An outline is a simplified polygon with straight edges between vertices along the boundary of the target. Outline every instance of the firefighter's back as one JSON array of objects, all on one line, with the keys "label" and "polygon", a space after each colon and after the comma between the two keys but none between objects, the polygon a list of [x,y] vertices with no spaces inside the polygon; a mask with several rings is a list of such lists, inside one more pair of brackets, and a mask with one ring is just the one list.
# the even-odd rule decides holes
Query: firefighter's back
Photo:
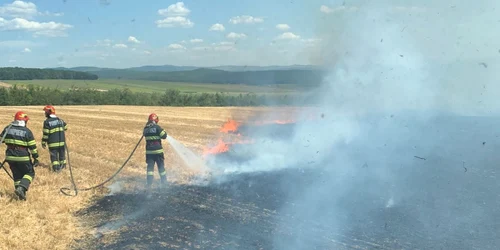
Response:
[{"label": "firefighter's back", "polygon": [[154,123],[148,123],[144,129],[143,132],[146,142],[146,154],[159,154],[163,153],[163,149],[161,139],[163,139],[165,132],[160,126]]},{"label": "firefighter's back", "polygon": [[44,127],[43,131],[44,135],[43,139],[46,140],[49,148],[60,147],[64,146],[65,142],[65,131],[67,128],[67,124],[61,119],[57,117],[48,117],[44,122]]},{"label": "firefighter's back", "polygon": [[32,132],[29,128],[21,126],[11,126],[10,128],[6,127],[3,133],[6,133],[4,141],[7,146],[6,153],[6,160],[9,161],[21,162],[26,161],[30,161],[30,154],[28,150],[29,149],[36,145]]}]

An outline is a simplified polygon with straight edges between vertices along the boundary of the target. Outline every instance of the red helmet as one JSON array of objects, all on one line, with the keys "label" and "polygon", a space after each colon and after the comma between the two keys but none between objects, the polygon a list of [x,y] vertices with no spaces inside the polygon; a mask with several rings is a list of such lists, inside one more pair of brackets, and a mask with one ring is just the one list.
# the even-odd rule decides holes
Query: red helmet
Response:
[{"label": "red helmet", "polygon": [[22,111],[18,111],[14,116],[14,120],[21,121],[28,121],[29,119],[29,118],[26,113],[25,113]]},{"label": "red helmet", "polygon": [[51,114],[55,114],[55,108],[51,105],[46,105],[43,109],[46,113]]},{"label": "red helmet", "polygon": [[159,122],[159,118],[158,117],[155,113],[151,113],[148,118],[148,121],[155,121],[153,122],[157,123]]}]

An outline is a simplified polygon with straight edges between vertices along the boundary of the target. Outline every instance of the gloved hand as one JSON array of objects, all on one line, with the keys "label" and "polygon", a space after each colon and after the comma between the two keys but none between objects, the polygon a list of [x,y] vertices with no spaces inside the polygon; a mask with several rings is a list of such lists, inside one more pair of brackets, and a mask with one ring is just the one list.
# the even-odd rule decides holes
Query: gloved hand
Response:
[{"label": "gloved hand", "polygon": [[42,142],[42,148],[45,149],[46,147],[46,142]]},{"label": "gloved hand", "polygon": [[39,163],[38,159],[34,159],[33,163],[33,167],[37,167],[39,164]]}]

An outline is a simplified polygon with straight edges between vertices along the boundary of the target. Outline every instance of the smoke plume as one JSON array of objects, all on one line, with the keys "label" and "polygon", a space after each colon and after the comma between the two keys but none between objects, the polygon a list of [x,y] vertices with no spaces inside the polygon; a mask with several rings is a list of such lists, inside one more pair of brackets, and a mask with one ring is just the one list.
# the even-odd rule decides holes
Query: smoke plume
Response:
[{"label": "smoke plume", "polygon": [[[494,83],[497,73],[499,47],[495,47],[499,2],[495,1],[346,1],[324,7],[317,30],[322,41],[320,46],[310,51],[311,62],[323,65],[328,71],[316,100],[317,111],[323,114],[322,118],[297,124],[288,139],[279,141],[263,140],[246,147],[246,153],[254,157],[238,164],[232,162],[212,164],[218,173],[269,171],[288,168],[311,169],[325,173],[320,181],[298,187],[286,182],[293,191],[291,205],[282,207],[280,213],[291,215],[290,219],[280,223],[280,227],[293,231],[294,237],[290,239],[276,238],[274,244],[276,249],[314,249],[319,246],[311,239],[326,238],[338,243],[342,237],[361,238],[360,233],[368,231],[376,238],[385,233],[402,241],[418,242],[417,236],[429,241],[427,247],[446,247],[462,233],[487,220],[485,213],[490,210],[472,198],[459,198],[455,191],[464,185],[481,190],[487,188],[464,176],[465,162],[481,166],[491,156],[471,150],[478,137],[489,137],[491,130],[483,130],[486,126],[470,123],[470,116],[497,114],[500,107],[496,93],[500,93],[500,85]],[[405,215],[400,220],[402,228],[389,230],[387,224],[397,214]],[[313,221],[329,229],[320,233],[311,230]],[[461,241],[459,247],[473,247],[478,243]],[[475,237],[488,237],[476,227]],[[299,122],[310,113],[301,113],[296,117]],[[220,181],[224,181],[225,174],[220,174]],[[483,247],[491,244],[487,241],[483,241]],[[381,224],[370,224],[382,219]]]}]

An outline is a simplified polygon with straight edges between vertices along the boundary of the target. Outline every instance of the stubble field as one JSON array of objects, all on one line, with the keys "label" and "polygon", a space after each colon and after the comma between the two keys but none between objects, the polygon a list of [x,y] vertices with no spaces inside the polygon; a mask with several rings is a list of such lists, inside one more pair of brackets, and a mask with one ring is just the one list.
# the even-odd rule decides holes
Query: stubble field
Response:
[{"label": "stubble field", "polygon": [[[154,112],[160,116],[160,124],[168,134],[195,152],[201,155],[204,147],[210,142],[215,140],[217,131],[228,118],[243,120],[256,114],[268,112],[267,108],[195,108],[161,107],[105,106],[65,106],[56,108],[57,115],[68,123],[67,141],[70,152],[70,161],[77,186],[83,188],[99,184],[115,172],[127,158],[140,138],[149,113]],[[42,124],[45,118],[41,106],[19,107],[3,107],[0,116],[4,128],[12,119],[12,115],[19,110],[25,111],[31,117],[28,126],[34,133],[40,156],[40,166],[35,169],[36,175],[27,196],[27,201],[18,201],[13,195],[13,183],[3,171],[0,175],[0,205],[3,209],[0,215],[0,249],[65,249],[72,245],[89,230],[82,221],[76,219],[75,212],[89,205],[93,199],[106,194],[107,188],[81,192],[75,197],[65,196],[60,191],[60,187],[71,187],[68,168],[57,174],[50,171],[50,162],[48,150],[41,148]],[[138,149],[125,168],[120,174],[118,178],[130,180],[128,184],[135,189],[143,188],[145,177],[144,141],[142,141]],[[164,142],[166,162],[169,181],[182,182],[186,180],[193,174],[171,149],[167,142]],[[292,112],[292,108],[281,108],[280,112],[287,113]],[[3,159],[5,148],[4,144],[1,148]],[[158,180],[157,171],[155,167],[155,179]]]}]

